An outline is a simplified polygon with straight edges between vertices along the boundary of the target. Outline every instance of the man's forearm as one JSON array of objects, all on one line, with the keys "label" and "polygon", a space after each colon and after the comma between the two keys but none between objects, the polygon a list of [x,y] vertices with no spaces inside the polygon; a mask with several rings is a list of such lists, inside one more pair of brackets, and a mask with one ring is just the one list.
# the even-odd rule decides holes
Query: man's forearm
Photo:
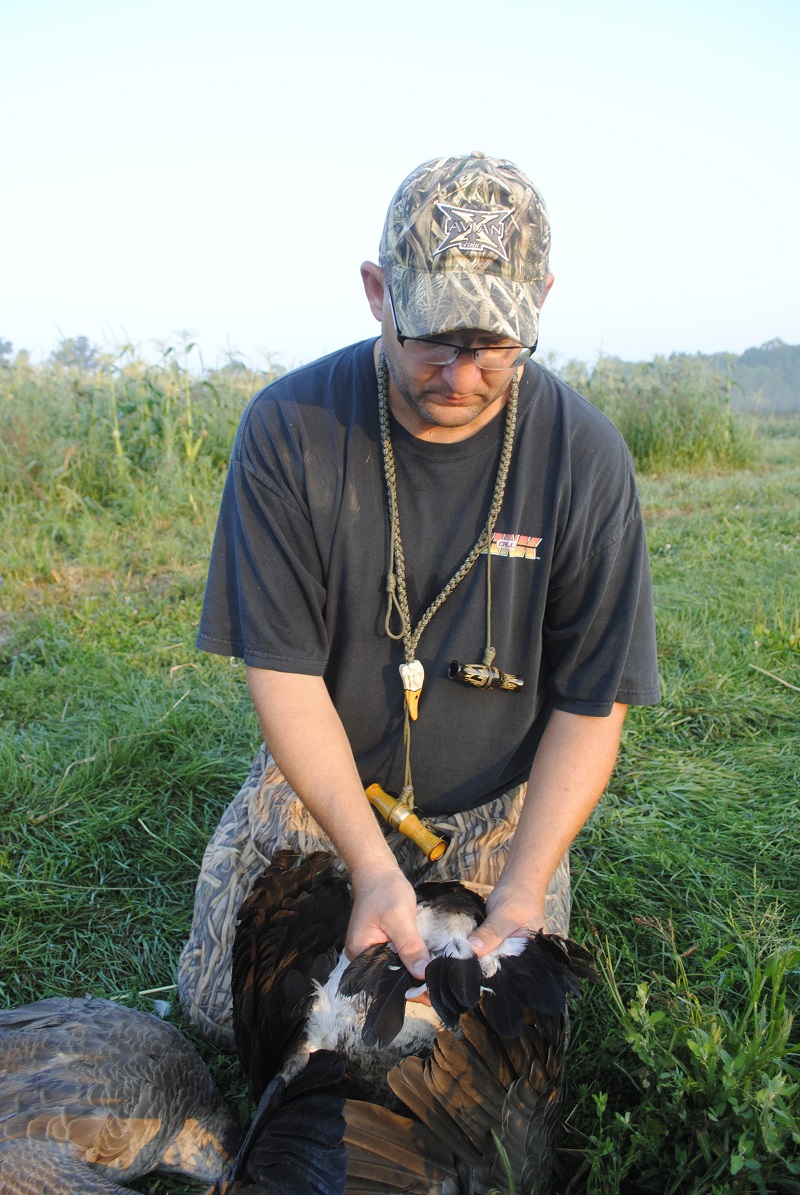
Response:
[{"label": "man's forearm", "polygon": [[618,754],[621,731],[627,707],[616,703],[607,718],[590,717],[554,711],[550,718],[531,770],[521,816],[501,878],[490,897],[486,932],[478,935],[476,943],[480,950],[491,949],[517,929],[534,930],[544,926],[544,905],[547,886],[561,858],[587,819],[607,784]]},{"label": "man's forearm", "polygon": [[605,788],[617,758],[621,732],[627,706],[616,704],[607,718],[582,716],[555,710],[551,715],[530,774],[525,802],[505,871],[510,873],[509,879],[517,877],[543,896],[550,879],[559,861],[586,821]]},{"label": "man's forearm", "polygon": [[416,897],[388,846],[365,795],[347,736],[321,677],[248,668],[248,682],[268,748],[296,795],[331,839],[349,871],[355,899],[345,946],[351,958],[373,944],[391,941],[407,968],[420,979],[430,957],[415,924]]},{"label": "man's forearm", "polygon": [[249,688],[269,750],[288,782],[311,814],[332,840],[350,871],[376,863],[392,863],[393,858],[366,798],[346,734],[321,677],[249,668],[247,674]]}]

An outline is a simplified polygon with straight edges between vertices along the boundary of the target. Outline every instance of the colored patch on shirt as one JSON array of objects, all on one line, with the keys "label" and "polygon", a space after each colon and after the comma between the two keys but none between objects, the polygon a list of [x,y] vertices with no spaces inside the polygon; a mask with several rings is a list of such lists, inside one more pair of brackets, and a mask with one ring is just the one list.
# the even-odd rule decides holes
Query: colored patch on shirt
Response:
[{"label": "colored patch on shirt", "polygon": [[537,547],[542,541],[541,537],[528,536],[520,534],[513,534],[502,532],[493,532],[490,550],[492,555],[530,559],[537,559]]}]

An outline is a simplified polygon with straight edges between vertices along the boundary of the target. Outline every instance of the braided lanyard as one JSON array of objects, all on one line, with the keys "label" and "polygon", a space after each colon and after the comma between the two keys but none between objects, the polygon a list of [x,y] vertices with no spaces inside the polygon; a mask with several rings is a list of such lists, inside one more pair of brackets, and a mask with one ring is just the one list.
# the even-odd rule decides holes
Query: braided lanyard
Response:
[{"label": "braided lanyard", "polygon": [[[405,663],[399,666],[406,697],[404,727],[405,764],[404,786],[399,800],[413,810],[414,802],[410,757],[411,721],[417,720],[419,698],[424,679],[423,665],[415,657],[420,638],[432,618],[468,573],[484,549],[487,557],[487,636],[484,665],[490,666],[496,653],[491,643],[491,544],[495,524],[501,508],[511,459],[518,404],[519,383],[516,373],[512,379],[506,411],[505,430],[492,501],[486,524],[466,558],[418,621],[416,627],[412,628],[407,596],[405,560],[401,541],[395,463],[390,431],[388,396],[388,372],[385,356],[381,350],[378,366],[379,421],[387,488],[390,523],[389,566],[386,585],[388,596],[385,630],[389,638],[403,642]],[[390,626],[395,611],[399,619],[400,631],[394,632]]]}]

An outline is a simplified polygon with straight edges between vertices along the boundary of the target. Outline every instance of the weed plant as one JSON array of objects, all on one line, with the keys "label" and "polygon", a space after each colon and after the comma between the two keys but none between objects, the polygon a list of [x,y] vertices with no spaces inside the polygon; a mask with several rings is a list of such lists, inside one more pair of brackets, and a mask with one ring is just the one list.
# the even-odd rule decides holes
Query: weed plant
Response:
[{"label": "weed plant", "polygon": [[[800,1064],[795,1016],[800,986],[800,844],[798,718],[800,711],[800,421],[745,427],[749,465],[725,454],[701,469],[661,458],[641,478],[656,595],[663,701],[629,713],[619,764],[602,801],[573,848],[574,936],[594,943],[606,983],[574,1006],[571,1087],[558,1192],[701,1193],[800,1192]],[[198,652],[193,645],[224,471],[236,425],[248,397],[264,381],[236,367],[195,377],[181,349],[150,367],[127,351],[93,372],[24,364],[0,373],[1,600],[0,609],[0,999],[5,1004],[90,991],[149,1010],[156,995],[172,998],[177,957],[188,930],[199,863],[207,839],[248,770],[259,736],[241,664]],[[237,1068],[189,1031],[232,1100],[247,1110]],[[154,1194],[192,1189],[171,1179],[148,1179],[137,1188]]]}]

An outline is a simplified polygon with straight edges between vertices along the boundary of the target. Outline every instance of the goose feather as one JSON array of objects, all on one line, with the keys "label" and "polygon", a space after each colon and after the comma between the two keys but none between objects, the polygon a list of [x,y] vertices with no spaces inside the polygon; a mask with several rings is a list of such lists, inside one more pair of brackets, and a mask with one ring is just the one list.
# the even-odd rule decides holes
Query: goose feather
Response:
[{"label": "goose feather", "polygon": [[[0,1137],[4,1172],[11,1169],[10,1155],[29,1159],[24,1165],[41,1174],[63,1167],[93,1166],[82,1178],[83,1190],[99,1182],[99,1175],[118,1184],[155,1170],[179,1172],[211,1183],[218,1180],[235,1154],[240,1134],[208,1071],[192,1046],[175,1027],[157,1018],[110,1001],[88,997],[84,999],[53,998],[0,1013]],[[37,1142],[37,1148],[25,1150],[14,1142]]]}]

